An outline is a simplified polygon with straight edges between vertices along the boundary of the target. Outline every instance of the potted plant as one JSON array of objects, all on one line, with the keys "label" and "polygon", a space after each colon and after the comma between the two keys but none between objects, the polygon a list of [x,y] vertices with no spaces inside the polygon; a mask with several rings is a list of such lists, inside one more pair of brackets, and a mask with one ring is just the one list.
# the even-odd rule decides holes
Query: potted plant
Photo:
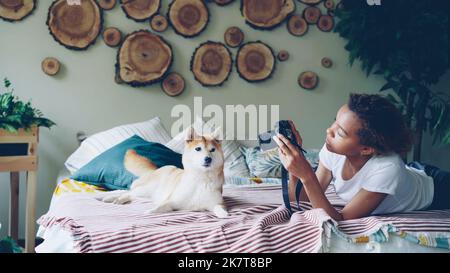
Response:
[{"label": "potted plant", "polygon": [[8,236],[1,240],[0,241],[0,253],[21,253],[23,252],[21,248],[11,237]]},{"label": "potted plant", "polygon": [[450,99],[448,94],[432,90],[432,86],[436,84],[440,78],[450,67],[450,1],[408,0],[383,1],[381,5],[371,6],[364,1],[342,0],[335,13],[339,20],[334,31],[348,41],[345,48],[349,53],[349,61],[352,66],[355,60],[361,60],[362,68],[368,76],[372,74],[382,75],[387,82],[379,91],[391,91],[388,96],[404,113],[408,125],[415,135],[414,160],[420,160],[421,148],[423,133],[428,132],[433,138],[433,144],[446,145],[450,143]]},{"label": "potted plant", "polygon": [[[19,100],[19,98],[14,96],[10,81],[5,78],[4,81],[4,92],[0,92],[0,136],[5,135],[17,134],[20,131],[31,132],[39,127],[45,127],[49,128],[55,124],[54,122],[44,117],[40,110],[33,108],[30,102],[25,103]],[[18,144],[2,143],[0,149],[0,156],[22,155],[26,155],[28,150],[27,144]]]}]

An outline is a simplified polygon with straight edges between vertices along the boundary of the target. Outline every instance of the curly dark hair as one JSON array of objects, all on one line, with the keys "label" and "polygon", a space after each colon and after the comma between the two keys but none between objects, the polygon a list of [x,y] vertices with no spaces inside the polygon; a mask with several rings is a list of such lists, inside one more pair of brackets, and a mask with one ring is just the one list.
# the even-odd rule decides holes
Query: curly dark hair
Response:
[{"label": "curly dark hair", "polygon": [[413,140],[411,132],[405,122],[401,112],[390,101],[383,97],[378,95],[364,94],[359,94],[351,93],[348,102],[348,106],[351,111],[355,113],[362,122],[362,126],[357,133],[360,140],[360,144],[374,148],[380,154],[388,154],[394,152],[398,154],[404,154],[410,151]]}]

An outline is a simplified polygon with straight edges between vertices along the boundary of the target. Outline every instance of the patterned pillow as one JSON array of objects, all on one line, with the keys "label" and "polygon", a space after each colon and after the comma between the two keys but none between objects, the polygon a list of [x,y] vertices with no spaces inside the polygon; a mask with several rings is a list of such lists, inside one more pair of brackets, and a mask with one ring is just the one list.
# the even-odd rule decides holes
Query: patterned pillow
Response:
[{"label": "patterned pillow", "polygon": [[270,185],[280,185],[281,183],[281,179],[279,178],[274,178],[246,177],[241,177],[233,176],[231,177],[225,177],[225,185],[230,186],[249,186]]},{"label": "patterned pillow", "polygon": [[[274,149],[267,151],[261,151],[260,147],[251,147],[253,148],[240,147],[241,151],[244,155],[251,175],[257,177],[281,178],[281,162],[278,154],[278,150]],[[319,159],[318,157],[319,149],[306,149],[307,153],[306,152],[305,157],[313,168],[314,170],[317,168]]]}]

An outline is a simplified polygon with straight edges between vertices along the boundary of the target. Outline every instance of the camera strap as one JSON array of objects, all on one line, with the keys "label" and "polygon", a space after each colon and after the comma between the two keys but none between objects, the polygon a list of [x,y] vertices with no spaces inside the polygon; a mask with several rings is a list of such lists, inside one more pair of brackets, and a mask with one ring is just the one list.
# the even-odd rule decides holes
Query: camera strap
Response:
[{"label": "camera strap", "polygon": [[[292,215],[292,209],[290,204],[289,195],[288,179],[289,180],[288,174],[289,174],[287,170],[282,165],[281,175],[282,173],[282,189],[283,199],[285,206]],[[297,205],[298,210],[302,210],[301,209],[299,205],[299,196],[303,185],[300,179],[299,178],[296,185],[296,189],[295,193]]]},{"label": "camera strap", "polygon": [[[282,166],[281,165],[282,169],[281,173],[282,175],[282,186],[283,200],[286,208],[289,210],[290,214],[293,214],[289,199],[289,192],[288,181],[289,179],[288,174],[289,174],[287,170]],[[299,196],[303,185],[302,180],[298,179],[296,186],[295,194],[297,205],[298,210],[301,210],[299,203]],[[308,152],[305,150],[300,146],[296,143],[293,144],[297,146],[297,148],[304,154]]]}]

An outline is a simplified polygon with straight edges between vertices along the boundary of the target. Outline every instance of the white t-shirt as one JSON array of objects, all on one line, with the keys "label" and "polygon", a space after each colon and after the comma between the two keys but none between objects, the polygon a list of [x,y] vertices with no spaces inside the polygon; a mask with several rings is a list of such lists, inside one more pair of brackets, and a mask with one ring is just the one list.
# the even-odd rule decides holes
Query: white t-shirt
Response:
[{"label": "white t-shirt", "polygon": [[348,203],[362,189],[372,192],[378,192],[388,194],[382,202],[371,214],[385,214],[397,212],[404,212],[425,209],[432,203],[434,188],[433,179],[420,170],[406,166],[399,155],[395,154],[383,156],[374,156],[366,162],[362,168],[349,180],[344,180],[341,175],[346,157],[342,155],[336,154],[328,151],[325,144],[319,154],[320,161],[324,167],[331,171],[334,179],[334,184],[337,195],[343,200]]}]

